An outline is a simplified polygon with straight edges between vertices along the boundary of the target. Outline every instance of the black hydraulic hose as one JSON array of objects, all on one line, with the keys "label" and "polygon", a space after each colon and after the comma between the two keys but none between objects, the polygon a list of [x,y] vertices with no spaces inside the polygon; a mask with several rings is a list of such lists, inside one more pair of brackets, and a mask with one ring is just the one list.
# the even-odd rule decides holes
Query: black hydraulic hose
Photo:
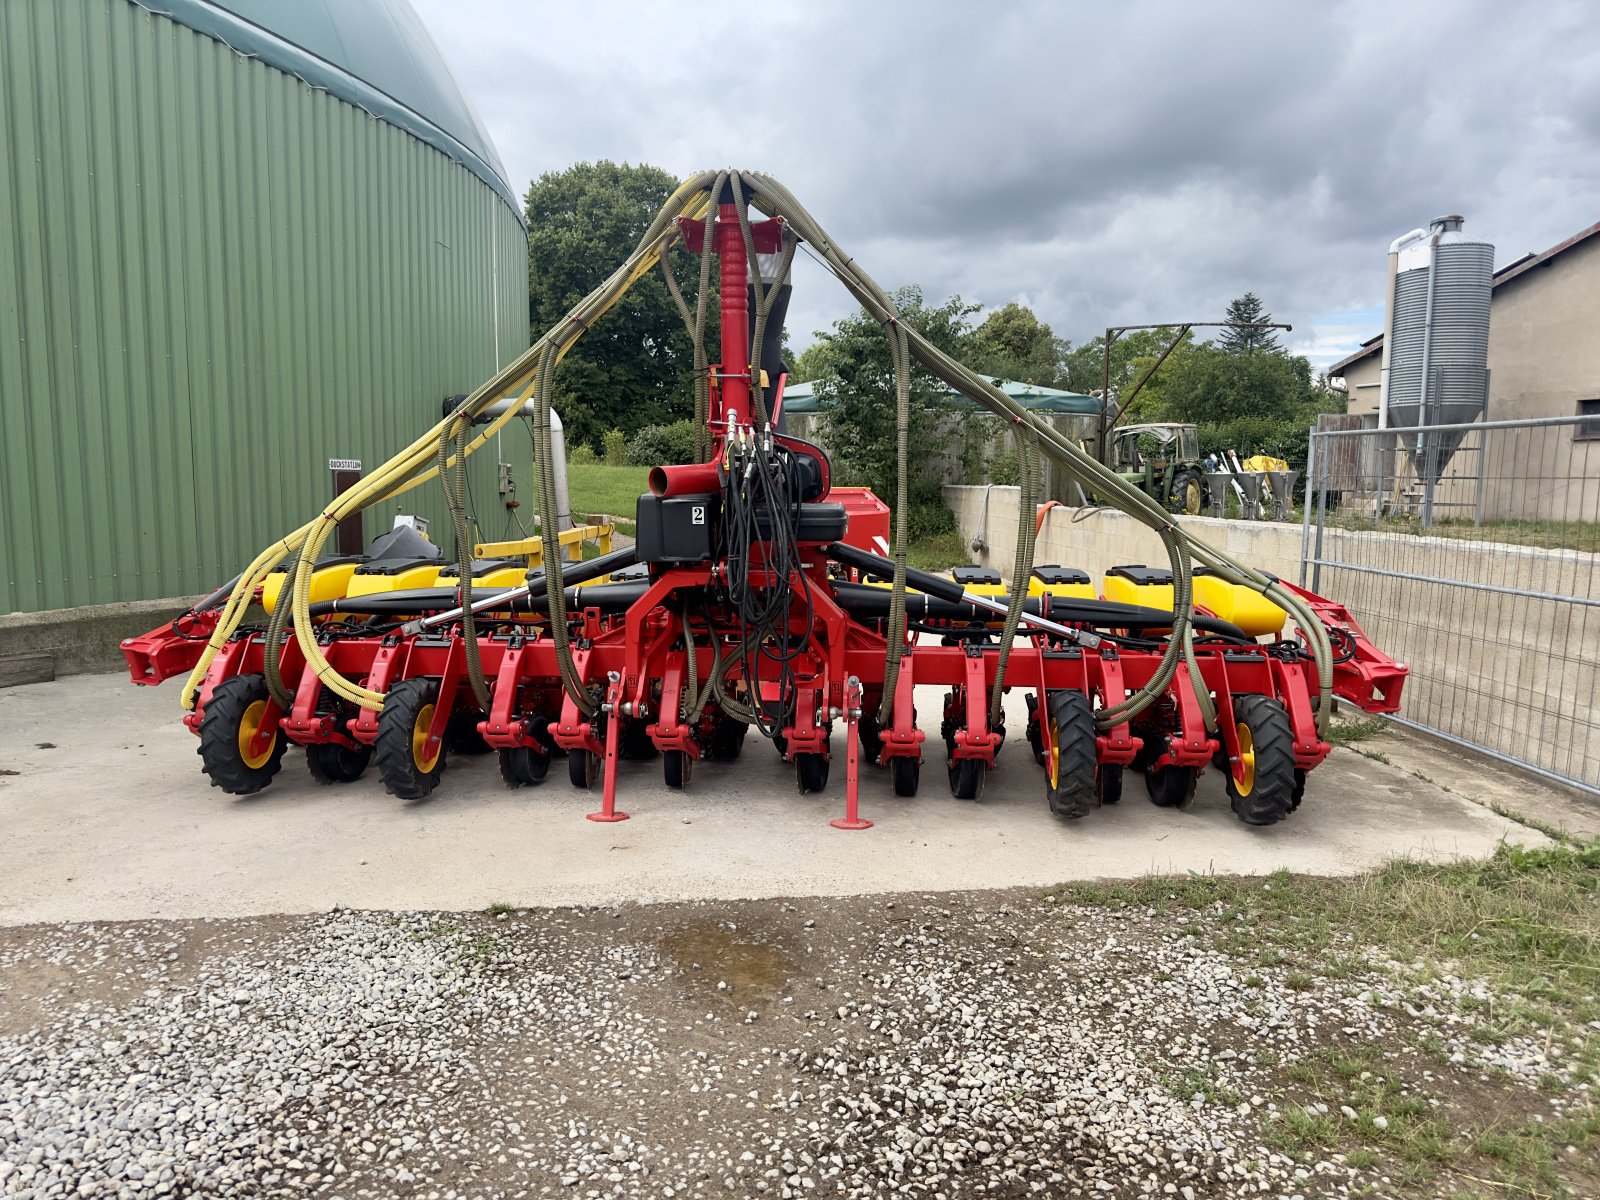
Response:
[{"label": "black hydraulic hose", "polygon": [[265,640],[263,656],[264,673],[269,692],[280,708],[287,712],[293,707],[294,693],[281,678],[281,657],[285,632],[291,613],[291,599],[303,561],[302,553],[297,549],[290,557],[286,566],[285,577],[270,619]]},{"label": "black hydraulic hose", "polygon": [[[313,615],[347,614],[352,615],[414,615],[421,612],[443,611],[458,604],[455,589],[434,588],[405,590],[316,603],[310,606]],[[563,589],[562,596],[569,609],[595,608],[607,614],[624,612],[644,595],[650,585],[648,580],[592,585],[570,585]],[[550,597],[542,591],[538,595],[516,596],[494,610],[498,612],[548,614]]]},{"label": "black hydraulic hose", "polygon": [[[1020,612],[1066,625],[1084,625],[1096,628],[1147,630],[1171,628],[1175,614],[1170,610],[1107,601],[1050,597],[1029,597],[1022,603]],[[903,600],[906,614],[914,620],[935,620],[992,625],[1002,615],[962,600],[910,591]],[[890,616],[891,596],[887,588],[838,581],[834,585],[837,604],[859,620],[882,620]],[[1195,628],[1254,645],[1240,627],[1218,618],[1195,613]]]},{"label": "black hydraulic hose", "polygon": [[473,613],[473,546],[467,539],[466,505],[467,480],[464,448],[471,421],[460,414],[446,422],[441,430],[437,455],[439,478],[446,500],[456,546],[460,589],[462,635],[468,679],[480,711],[488,711],[491,700],[488,684],[481,663]]},{"label": "black hydraulic hose", "polygon": [[[366,596],[317,602],[310,606],[311,616],[323,616],[338,613],[361,613],[369,611],[360,606],[366,601],[380,599],[402,599],[407,607],[402,610],[409,613],[424,612],[443,612],[460,605],[458,589],[435,587],[373,594]],[[637,560],[636,547],[629,546],[569,566],[563,583],[581,584],[633,565]],[[536,570],[528,576],[528,595],[533,598],[543,597],[547,587],[544,570]],[[385,612],[397,611],[388,607]]]}]

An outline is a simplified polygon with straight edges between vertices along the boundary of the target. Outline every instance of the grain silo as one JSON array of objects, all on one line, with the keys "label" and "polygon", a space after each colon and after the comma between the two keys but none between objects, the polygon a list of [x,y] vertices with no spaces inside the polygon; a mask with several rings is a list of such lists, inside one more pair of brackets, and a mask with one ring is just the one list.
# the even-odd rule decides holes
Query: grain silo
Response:
[{"label": "grain silo", "polygon": [[[1416,229],[1391,244],[1385,368],[1381,384],[1380,423],[1393,428],[1471,423],[1486,412],[1489,376],[1487,366],[1494,246],[1464,233],[1461,215],[1436,217],[1426,230]],[[1462,430],[1402,436],[1419,479],[1438,481],[1465,435]]]},{"label": "grain silo", "polygon": [[[402,0],[7,0],[0,8],[0,130],[8,169],[0,183],[0,461],[0,621],[10,614],[197,595],[229,577],[262,543],[303,521],[331,491],[330,459],[357,459],[374,468],[438,416],[441,397],[469,390],[528,345],[527,244],[519,203],[490,140],[415,12]],[[489,462],[475,485],[475,507],[504,523]],[[425,516],[438,497],[424,491],[415,502]],[[390,514],[369,514],[369,538]]]}]

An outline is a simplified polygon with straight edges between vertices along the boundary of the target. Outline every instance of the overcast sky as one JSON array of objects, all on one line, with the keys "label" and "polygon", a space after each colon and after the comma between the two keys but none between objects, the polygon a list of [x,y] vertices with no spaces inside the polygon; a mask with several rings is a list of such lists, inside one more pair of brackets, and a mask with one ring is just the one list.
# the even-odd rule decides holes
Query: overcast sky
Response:
[{"label": "overcast sky", "polygon": [[[1219,318],[1231,297],[1254,289],[1278,320],[1295,324],[1287,343],[1323,367],[1380,330],[1387,244],[1441,212],[1464,213],[1467,231],[1495,242],[1498,263],[1557,242],[1600,219],[1600,5],[1588,3],[1125,3],[785,3],[724,5],[649,3],[526,4],[525,0],[413,0],[486,123],[519,193],[536,174],[594,158],[650,162],[679,175],[724,164],[768,171],[784,182],[841,244],[886,287],[916,282],[936,301],[956,292],[989,308],[1020,299],[1075,343],[1111,324]],[[790,326],[798,345],[850,309],[842,290],[808,263],[798,270]]]}]

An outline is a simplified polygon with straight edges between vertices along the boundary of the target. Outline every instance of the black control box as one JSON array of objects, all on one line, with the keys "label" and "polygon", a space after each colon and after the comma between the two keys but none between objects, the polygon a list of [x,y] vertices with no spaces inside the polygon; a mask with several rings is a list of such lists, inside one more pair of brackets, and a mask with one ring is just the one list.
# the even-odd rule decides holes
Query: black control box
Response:
[{"label": "black control box", "polygon": [[715,528],[720,518],[721,496],[716,494],[697,494],[662,497],[647,493],[639,497],[636,511],[637,525],[637,551],[639,560],[648,563],[676,564],[699,563],[709,560],[712,554]]}]

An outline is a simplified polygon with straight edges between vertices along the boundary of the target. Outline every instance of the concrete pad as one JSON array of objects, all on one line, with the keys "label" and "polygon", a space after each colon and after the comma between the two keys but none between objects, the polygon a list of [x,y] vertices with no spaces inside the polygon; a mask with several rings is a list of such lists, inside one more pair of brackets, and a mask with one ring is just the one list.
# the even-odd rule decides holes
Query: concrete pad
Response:
[{"label": "concrete pad", "polygon": [[1544,836],[1403,770],[1340,749],[1313,774],[1302,809],[1276,828],[1246,828],[1231,814],[1217,772],[1205,773],[1194,809],[1184,813],[1150,806],[1139,778],[1130,775],[1125,801],[1070,824],[1049,816],[1041,776],[1023,743],[1020,694],[1009,717],[1013,733],[980,803],[959,802],[948,794],[934,715],[919,798],[897,799],[883,770],[864,770],[862,812],[878,824],[865,832],[840,832],[826,823],[843,808],[843,756],[826,794],[802,796],[768,744],[752,736],[738,764],[699,764],[687,792],[674,794],[661,785],[659,763],[624,763],[619,794],[630,821],[605,826],[582,819],[599,797],[570,788],[559,760],[541,787],[508,790],[492,756],[453,759],[433,797],[410,804],[387,795],[373,775],[344,786],[318,786],[293,748],[273,785],[255,797],[233,798],[211,788],[199,768],[195,739],[179,722],[176,681],[148,690],[113,676],[78,676],[0,692],[0,771],[0,817],[0,923],[302,913],[342,906],[385,909],[475,909],[500,901],[522,905],[788,896],[1047,885],[1067,880],[1175,872],[1351,874],[1403,855],[1439,859],[1488,855],[1501,840],[1540,844]]}]

